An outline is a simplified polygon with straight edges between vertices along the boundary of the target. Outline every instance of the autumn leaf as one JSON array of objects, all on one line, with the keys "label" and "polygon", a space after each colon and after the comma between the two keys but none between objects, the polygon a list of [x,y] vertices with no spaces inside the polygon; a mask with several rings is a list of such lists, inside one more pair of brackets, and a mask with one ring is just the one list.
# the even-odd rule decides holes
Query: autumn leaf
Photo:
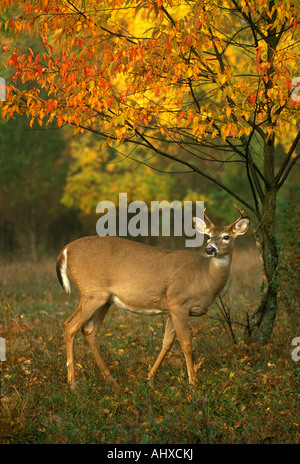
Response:
[{"label": "autumn leaf", "polygon": [[235,422],[233,426],[235,429],[240,428],[244,425],[247,421],[248,416],[247,415],[245,416],[239,421]]}]

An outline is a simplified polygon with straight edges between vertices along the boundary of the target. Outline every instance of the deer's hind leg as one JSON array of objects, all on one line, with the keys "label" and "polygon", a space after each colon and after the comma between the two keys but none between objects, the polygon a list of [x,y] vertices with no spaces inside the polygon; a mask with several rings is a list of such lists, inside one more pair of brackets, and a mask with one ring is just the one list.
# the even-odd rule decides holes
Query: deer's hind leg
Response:
[{"label": "deer's hind leg", "polygon": [[98,345],[97,339],[97,335],[102,325],[104,319],[110,307],[110,303],[106,303],[98,309],[90,319],[84,325],[82,329],[83,334],[86,342],[90,349],[95,359],[97,365],[104,376],[107,380],[112,381],[116,385],[117,385],[116,381],[112,376],[103,358]]},{"label": "deer's hind leg", "polygon": [[148,378],[150,385],[152,385],[153,380],[156,375],[157,372],[165,357],[171,348],[175,339],[176,335],[176,333],[174,327],[173,322],[170,316],[169,316],[167,320],[166,325],[163,343],[161,351],[152,368],[149,373]]},{"label": "deer's hind leg", "polygon": [[[75,376],[74,353],[74,342],[76,335],[89,321],[93,319],[94,315],[104,306],[106,307],[109,298],[109,294],[98,297],[86,297],[82,296],[79,304],[75,311],[64,323],[66,339],[67,366],[68,372],[68,381],[73,389],[75,386]],[[107,307],[105,312],[103,310],[102,322],[108,309]]]}]

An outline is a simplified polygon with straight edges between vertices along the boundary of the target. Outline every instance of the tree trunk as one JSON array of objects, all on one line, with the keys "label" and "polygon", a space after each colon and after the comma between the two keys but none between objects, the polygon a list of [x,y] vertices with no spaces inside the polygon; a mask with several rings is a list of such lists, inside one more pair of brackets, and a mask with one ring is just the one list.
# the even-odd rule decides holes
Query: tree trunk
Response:
[{"label": "tree trunk", "polygon": [[262,285],[262,297],[260,306],[255,312],[250,320],[250,330],[253,334],[251,339],[257,343],[264,344],[268,342],[272,332],[277,312],[277,289],[278,285],[277,276],[277,272],[279,259],[276,238],[274,234],[275,222],[275,218],[271,220],[270,216],[274,216],[275,209],[276,191],[267,195],[265,208],[265,218],[269,217],[270,220],[264,219],[259,227],[261,253],[263,264],[263,269],[264,277]]},{"label": "tree trunk", "polygon": [[267,183],[262,206],[262,218],[258,226],[255,236],[256,244],[259,245],[261,258],[263,265],[263,277],[261,303],[250,319],[250,326],[251,340],[258,343],[263,344],[267,343],[271,335],[273,328],[277,312],[277,291],[278,287],[277,274],[279,260],[277,243],[275,235],[276,202],[277,192],[277,186],[274,179],[274,141],[270,138],[265,144],[264,156],[265,166],[264,173]]}]

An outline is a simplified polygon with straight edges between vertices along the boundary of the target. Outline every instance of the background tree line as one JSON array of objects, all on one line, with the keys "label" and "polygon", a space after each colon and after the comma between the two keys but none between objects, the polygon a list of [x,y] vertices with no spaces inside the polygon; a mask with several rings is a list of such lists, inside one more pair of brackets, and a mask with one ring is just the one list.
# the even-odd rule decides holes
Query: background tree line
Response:
[{"label": "background tree line", "polygon": [[[231,223],[235,213],[231,196],[223,190],[211,186],[210,181],[200,180],[196,173],[181,173],[176,164],[162,159],[152,168],[145,165],[149,157],[147,150],[139,148],[133,151],[131,146],[121,153],[114,147],[102,147],[103,142],[91,134],[79,134],[75,137],[68,128],[59,129],[54,126],[46,131],[37,124],[31,128],[25,116],[18,116],[0,125],[0,182],[1,252],[3,256],[12,256],[20,254],[36,259],[40,256],[51,255],[70,240],[85,234],[96,234],[96,205],[103,200],[112,200],[117,206],[119,192],[127,192],[129,202],[135,200],[144,200],[150,206],[151,200],[179,200],[204,201],[210,215],[217,224]],[[296,170],[288,180],[279,197],[277,235],[286,243],[287,236],[296,248],[298,220],[297,210],[299,201],[298,176]],[[216,172],[231,188],[247,197],[251,195],[243,170],[238,164],[226,164],[221,173]],[[173,237],[170,246],[180,246],[183,241]],[[160,171],[167,167],[174,173],[168,174]],[[252,242],[250,235],[245,241],[251,246]],[[152,243],[159,243],[159,239],[153,238]],[[168,238],[163,244],[168,246]],[[296,148],[296,153],[300,153],[300,149]],[[281,157],[285,156],[282,148]]]}]

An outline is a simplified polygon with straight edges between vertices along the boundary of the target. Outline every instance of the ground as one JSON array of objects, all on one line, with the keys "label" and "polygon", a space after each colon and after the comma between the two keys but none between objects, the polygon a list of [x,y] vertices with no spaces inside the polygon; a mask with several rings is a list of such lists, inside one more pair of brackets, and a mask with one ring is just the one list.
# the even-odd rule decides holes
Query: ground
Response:
[{"label": "ground", "polygon": [[[1,388],[0,442],[13,443],[154,443],[158,444],[235,443],[300,443],[299,405],[300,401],[300,363],[292,359],[292,339],[300,336],[298,328],[290,322],[287,309],[281,306],[271,340],[266,347],[243,343],[243,327],[239,324],[232,324],[236,340],[234,344],[227,325],[220,321],[222,316],[215,304],[203,318],[191,318],[190,323],[198,381],[195,389],[188,386],[184,357],[177,341],[161,367],[152,388],[147,383],[147,374],[161,347],[165,318],[160,316],[150,317],[134,315],[112,307],[103,326],[99,341],[104,356],[120,386],[119,393],[99,375],[97,368],[81,334],[77,336],[75,348],[78,384],[75,393],[68,388],[67,379],[63,321],[70,315],[78,300],[78,295],[73,287],[71,296],[66,296],[59,285],[55,273],[55,258],[33,263],[25,260],[2,263],[0,267],[1,297],[0,336],[6,340],[7,359],[0,364]],[[246,323],[246,312],[251,313],[259,302],[260,266],[254,249],[236,250],[230,280],[222,298],[233,322]]]}]

